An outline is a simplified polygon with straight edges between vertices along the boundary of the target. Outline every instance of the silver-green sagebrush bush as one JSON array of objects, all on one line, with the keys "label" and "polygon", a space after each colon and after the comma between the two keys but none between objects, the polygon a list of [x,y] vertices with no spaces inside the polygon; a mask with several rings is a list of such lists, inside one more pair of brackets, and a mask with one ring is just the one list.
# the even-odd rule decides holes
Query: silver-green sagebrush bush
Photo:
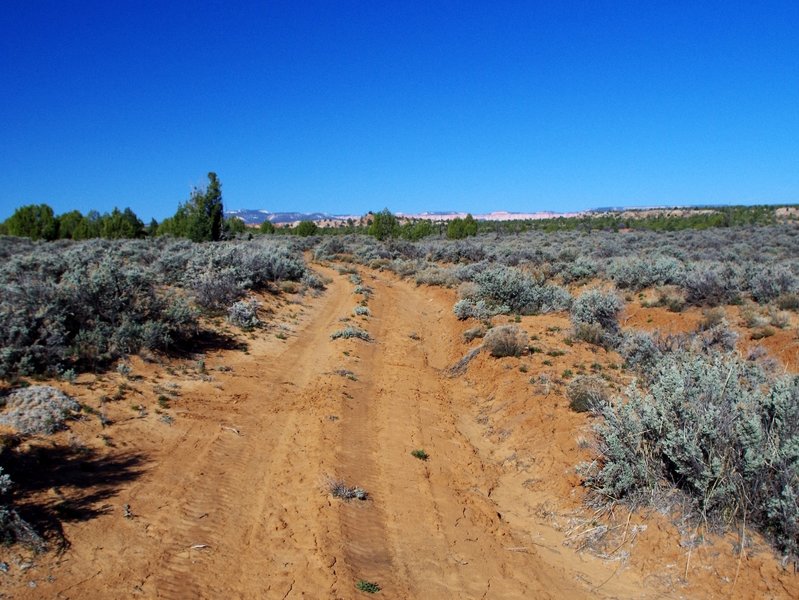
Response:
[{"label": "silver-green sagebrush bush", "polygon": [[571,297],[568,291],[558,286],[538,281],[531,276],[517,269],[511,267],[497,266],[485,270],[475,276],[474,281],[477,286],[477,296],[490,305],[506,307],[512,312],[523,314],[539,314],[568,309],[571,302]]},{"label": "silver-green sagebrush bush", "polygon": [[31,386],[24,388],[16,389],[0,399],[0,406],[4,407],[4,411],[0,415],[0,424],[10,426],[20,433],[25,434],[50,434],[62,428],[66,419],[80,412],[80,406],[76,401],[59,390],[49,386]]},{"label": "silver-green sagebrush bush", "polygon": [[795,555],[799,552],[799,377],[783,377],[772,380],[757,364],[741,360],[737,356],[713,351],[707,354],[677,352],[667,355],[654,369],[648,391],[634,386],[629,389],[626,399],[616,399],[601,406],[599,412],[602,418],[595,426],[598,448],[598,460],[581,468],[586,484],[592,491],[593,501],[599,504],[619,502],[641,505],[664,499],[670,490],[678,490],[699,517],[720,527],[743,520],[769,537],[780,551]]},{"label": "silver-green sagebrush bush", "polygon": [[594,344],[615,347],[621,342],[621,330],[618,319],[623,307],[621,299],[614,293],[595,289],[591,289],[580,295],[571,305],[570,316],[576,337]]},{"label": "silver-green sagebrush bush", "polygon": [[483,300],[460,299],[453,307],[453,312],[459,320],[465,320],[471,318],[483,321],[487,321],[493,316],[500,314],[507,314],[511,310],[506,306],[502,306],[490,305]]},{"label": "silver-green sagebrush bush", "polygon": [[[301,257],[303,247],[297,238],[199,244],[164,237],[148,240],[92,240],[84,242],[61,241],[46,243],[35,243],[0,236],[0,323],[0,378],[39,374],[53,375],[71,369],[78,371],[104,367],[121,357],[143,349],[168,350],[195,338],[199,330],[197,307],[207,312],[223,314],[250,290],[264,289],[269,284],[286,280],[299,281],[310,274]],[[323,287],[323,282],[308,279],[309,287]]]},{"label": "silver-green sagebrush bush", "polygon": [[249,330],[259,327],[262,323],[258,316],[259,303],[254,299],[238,301],[229,307],[227,317],[228,322],[242,329]]},{"label": "silver-green sagebrush bush", "polygon": [[638,290],[654,286],[673,284],[681,284],[685,277],[685,269],[681,261],[669,256],[660,256],[647,260],[637,258],[624,258],[618,259],[611,264],[608,270],[608,275],[619,288],[627,288]]}]

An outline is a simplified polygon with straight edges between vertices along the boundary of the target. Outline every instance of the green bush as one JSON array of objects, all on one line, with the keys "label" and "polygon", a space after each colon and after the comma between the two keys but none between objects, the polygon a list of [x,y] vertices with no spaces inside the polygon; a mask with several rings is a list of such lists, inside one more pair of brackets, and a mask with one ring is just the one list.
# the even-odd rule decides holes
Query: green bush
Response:
[{"label": "green bush", "polygon": [[356,583],[355,587],[360,591],[372,594],[381,591],[380,585],[375,582],[373,582],[361,579]]},{"label": "green bush", "polygon": [[421,449],[416,449],[411,452],[412,456],[418,459],[423,461],[427,461],[429,459],[429,455],[425,450]]}]

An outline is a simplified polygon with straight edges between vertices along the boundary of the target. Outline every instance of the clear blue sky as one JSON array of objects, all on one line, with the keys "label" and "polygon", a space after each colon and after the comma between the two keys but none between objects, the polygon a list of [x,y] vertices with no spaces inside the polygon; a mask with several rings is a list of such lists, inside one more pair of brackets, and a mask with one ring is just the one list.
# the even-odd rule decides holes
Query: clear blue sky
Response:
[{"label": "clear blue sky", "polygon": [[222,181],[226,207],[355,213],[387,207],[394,211],[449,210],[569,210],[611,205],[799,202],[799,2],[600,1],[455,2],[287,1],[237,2],[5,0],[0,21],[0,157],[0,219],[22,204],[47,202],[58,212],[129,206],[144,219],[167,217],[213,169]]}]

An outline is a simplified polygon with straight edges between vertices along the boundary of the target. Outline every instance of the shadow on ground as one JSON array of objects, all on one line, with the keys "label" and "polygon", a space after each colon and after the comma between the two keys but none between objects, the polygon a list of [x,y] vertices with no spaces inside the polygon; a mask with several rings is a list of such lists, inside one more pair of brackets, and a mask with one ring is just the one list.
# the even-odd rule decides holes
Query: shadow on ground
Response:
[{"label": "shadow on ground", "polygon": [[117,511],[123,514],[123,507],[112,505],[109,501],[116,496],[121,485],[136,479],[144,472],[145,462],[143,454],[131,453],[102,455],[95,450],[83,447],[54,446],[33,446],[25,451],[17,451],[5,454],[2,466],[5,472],[9,474],[14,485],[14,504],[20,517],[26,522],[42,537],[60,547],[69,546],[62,529],[62,522],[86,521],[108,512]]}]

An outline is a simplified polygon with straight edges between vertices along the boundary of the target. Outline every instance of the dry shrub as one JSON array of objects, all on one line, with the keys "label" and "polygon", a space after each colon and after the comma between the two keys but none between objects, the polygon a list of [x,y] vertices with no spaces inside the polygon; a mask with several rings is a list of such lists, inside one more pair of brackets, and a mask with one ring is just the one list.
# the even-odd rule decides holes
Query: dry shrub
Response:
[{"label": "dry shrub", "polygon": [[515,325],[504,325],[490,329],[486,334],[484,340],[484,345],[491,355],[495,357],[518,356],[524,353],[527,348],[529,341],[528,334]]},{"label": "dry shrub", "polygon": [[723,307],[716,307],[714,308],[710,308],[703,311],[703,318],[700,322],[698,328],[699,331],[704,331],[709,330],[724,323],[726,318],[726,313]]},{"label": "dry shrub", "polygon": [[606,384],[602,378],[593,375],[577,376],[567,387],[567,395],[571,409],[577,412],[586,412],[595,410],[603,403],[607,401],[609,392]]}]

